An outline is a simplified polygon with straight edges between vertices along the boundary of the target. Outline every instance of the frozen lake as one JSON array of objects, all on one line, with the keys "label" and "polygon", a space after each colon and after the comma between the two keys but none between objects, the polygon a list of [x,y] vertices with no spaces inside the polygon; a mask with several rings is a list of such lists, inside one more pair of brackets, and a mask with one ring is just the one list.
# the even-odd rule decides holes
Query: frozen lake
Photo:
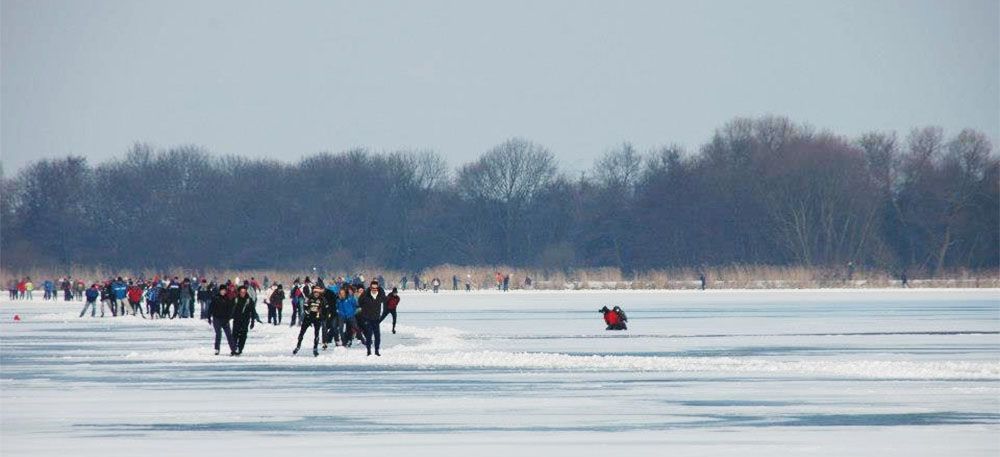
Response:
[{"label": "frozen lake", "polygon": [[[1000,290],[815,291],[534,292],[402,293],[398,335],[383,324],[383,358],[365,357],[364,347],[330,349],[314,359],[305,346],[298,356],[290,355],[297,329],[257,325],[241,358],[213,355],[211,326],[199,320],[146,321],[140,318],[77,318],[82,302],[0,302],[0,455],[116,456],[206,454],[237,451],[241,456],[375,451],[382,455],[508,455],[512,452],[551,455],[950,455],[1000,455]],[[598,307],[622,305],[631,319],[628,332],[605,332]]]}]

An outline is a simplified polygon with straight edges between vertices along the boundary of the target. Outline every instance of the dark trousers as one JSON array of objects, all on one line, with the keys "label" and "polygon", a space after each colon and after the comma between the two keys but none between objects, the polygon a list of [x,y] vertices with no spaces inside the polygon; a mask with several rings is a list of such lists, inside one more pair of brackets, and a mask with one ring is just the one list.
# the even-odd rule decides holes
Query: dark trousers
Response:
[{"label": "dark trousers", "polygon": [[341,340],[340,330],[341,324],[339,316],[335,315],[325,319],[323,323],[323,343],[328,344],[333,341],[340,342]]},{"label": "dark trousers", "polygon": [[213,319],[213,325],[215,333],[215,343],[214,347],[216,351],[220,350],[221,337],[223,332],[225,333],[226,339],[231,352],[236,352],[236,347],[235,347],[232,333],[229,321],[225,320]]},{"label": "dark trousers", "polygon": [[293,300],[292,303],[292,312],[290,326],[296,326],[297,318],[301,318],[300,311],[300,305]]},{"label": "dark trousers", "polygon": [[395,329],[397,320],[397,311],[393,309],[393,310],[386,308],[383,312],[379,320],[379,324],[380,323],[385,320],[386,317],[390,315],[392,316],[392,329]]},{"label": "dark trousers", "polygon": [[250,322],[241,322],[234,320],[233,324],[234,342],[236,353],[241,354],[245,345],[248,335]]},{"label": "dark trousers", "polygon": [[278,325],[281,324],[282,318],[282,308],[276,308],[276,320],[274,324],[274,325]]},{"label": "dark trousers", "polygon": [[269,304],[267,305],[268,311],[267,318],[267,322],[273,324],[277,324],[276,308],[273,304]]},{"label": "dark trousers", "polygon": [[145,314],[144,314],[141,306],[139,301],[135,301],[129,300],[129,302],[132,308],[132,314],[133,316],[137,313],[141,315],[141,316],[145,318]]},{"label": "dark trousers", "polygon": [[320,338],[321,324],[321,320],[308,317],[303,317],[302,324],[299,333],[296,348],[300,347],[302,342],[303,337],[309,327],[312,326],[314,330],[314,350],[318,347]]},{"label": "dark trousers", "polygon": [[344,346],[351,346],[352,343],[355,336],[361,333],[358,328],[357,320],[355,317],[345,318],[341,318],[343,329],[341,335],[341,341]]},{"label": "dark trousers", "polygon": [[378,352],[380,348],[380,337],[379,320],[375,319],[375,320],[365,318],[361,318],[361,327],[363,332],[365,345],[368,350],[371,351],[374,337],[374,347],[376,352]]}]

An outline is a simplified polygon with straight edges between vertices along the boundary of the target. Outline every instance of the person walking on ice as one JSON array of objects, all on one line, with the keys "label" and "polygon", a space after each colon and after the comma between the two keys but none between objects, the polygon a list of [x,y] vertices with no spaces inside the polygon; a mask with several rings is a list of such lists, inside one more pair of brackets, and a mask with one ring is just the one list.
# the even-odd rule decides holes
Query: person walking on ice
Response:
[{"label": "person walking on ice", "polygon": [[240,286],[237,290],[237,296],[235,302],[233,314],[233,328],[235,352],[235,356],[240,356],[243,351],[248,335],[250,329],[254,328],[254,322],[263,323],[260,319],[255,307],[256,301],[254,298],[255,292],[251,294],[247,286]]},{"label": "person walking on ice", "polygon": [[236,356],[236,348],[234,341],[230,324],[230,320],[232,316],[234,304],[234,298],[229,296],[226,288],[221,287],[217,295],[212,300],[211,311],[209,317],[209,323],[213,326],[215,333],[215,344],[214,342],[215,355],[219,355],[220,351],[221,336],[224,332],[230,349],[230,356]]}]

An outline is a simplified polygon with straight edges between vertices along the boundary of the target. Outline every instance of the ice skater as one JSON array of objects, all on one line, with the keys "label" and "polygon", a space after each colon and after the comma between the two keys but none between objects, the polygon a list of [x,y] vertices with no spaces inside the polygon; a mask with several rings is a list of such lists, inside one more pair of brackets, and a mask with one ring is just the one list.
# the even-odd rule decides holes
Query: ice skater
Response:
[{"label": "ice skater", "polygon": [[[85,294],[86,302],[80,314],[79,318],[83,318],[89,306],[91,310],[91,317],[96,317],[96,313],[97,301],[101,294],[97,284],[95,283],[92,287],[87,290]],[[101,317],[105,317],[104,308],[104,303],[102,300],[101,313]]]},{"label": "ice skater", "polygon": [[315,357],[319,355],[318,349],[319,345],[321,328],[323,320],[323,313],[326,308],[327,310],[326,299],[323,288],[319,286],[312,287],[312,292],[306,300],[302,312],[302,322],[299,333],[296,346],[292,353],[297,354],[300,349],[303,337],[307,330],[312,326],[314,333],[314,342],[313,353]]},{"label": "ice skater", "polygon": [[397,288],[394,287],[386,297],[385,308],[379,320],[380,324],[386,317],[390,315],[392,316],[392,333],[396,334],[397,312],[397,307],[400,301],[400,298],[398,294]]},{"label": "ice skater", "polygon": [[356,317],[357,313],[357,299],[349,293],[347,287],[342,287],[338,293],[339,296],[336,304],[338,316],[343,328],[341,331],[341,340],[344,347],[350,347],[356,334],[356,330],[358,326]]}]

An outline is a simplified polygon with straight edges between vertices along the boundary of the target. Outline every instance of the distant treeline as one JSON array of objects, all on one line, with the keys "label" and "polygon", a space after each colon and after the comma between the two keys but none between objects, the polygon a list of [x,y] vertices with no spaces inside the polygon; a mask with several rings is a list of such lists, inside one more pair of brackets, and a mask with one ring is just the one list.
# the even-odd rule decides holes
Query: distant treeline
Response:
[{"label": "distant treeline", "polygon": [[1000,266],[1000,164],[984,134],[968,129],[948,138],[936,127],[916,129],[901,139],[894,133],[872,132],[855,139],[815,130],[780,117],[738,118],[724,125],[694,154],[669,145],[641,154],[629,142],[612,148],[581,177],[561,173],[551,151],[526,139],[510,139],[454,170],[437,154],[427,151],[376,153],[361,149],[315,155],[294,163],[229,156],[217,158],[193,146],[159,151],[138,143],[122,158],[91,166],[81,156],[34,162],[15,176],[2,178],[0,217],[0,261],[5,269],[98,265],[114,268],[267,268],[352,271],[370,264],[410,272],[441,264],[529,267],[556,271],[576,268],[615,267],[627,272],[740,264],[818,267],[855,265],[889,271],[913,270],[931,274],[951,269],[994,269]]}]

